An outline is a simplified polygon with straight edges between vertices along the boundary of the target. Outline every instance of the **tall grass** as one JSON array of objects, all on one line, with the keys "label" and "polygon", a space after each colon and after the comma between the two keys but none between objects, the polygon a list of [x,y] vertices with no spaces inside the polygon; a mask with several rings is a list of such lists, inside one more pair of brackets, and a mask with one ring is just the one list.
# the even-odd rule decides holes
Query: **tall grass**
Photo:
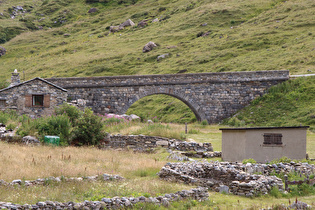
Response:
[{"label": "tall grass", "polygon": [[135,176],[132,174],[141,169],[148,168],[152,168],[156,169],[162,167],[166,162],[167,153],[162,151],[155,154],[140,154],[127,151],[122,152],[107,150],[106,151],[97,149],[93,147],[52,147],[48,146],[32,147],[11,144],[0,142],[0,177],[6,181],[11,181],[15,179],[22,179],[23,177],[28,180],[33,180],[39,178],[43,178],[51,176],[86,176],[106,173],[113,174],[119,173],[119,175],[129,178]]}]

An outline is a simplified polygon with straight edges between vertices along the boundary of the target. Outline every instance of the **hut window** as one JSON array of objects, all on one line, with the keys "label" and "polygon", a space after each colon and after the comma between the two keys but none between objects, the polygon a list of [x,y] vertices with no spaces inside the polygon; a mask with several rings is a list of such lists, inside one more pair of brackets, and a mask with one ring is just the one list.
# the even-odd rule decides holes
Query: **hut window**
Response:
[{"label": "hut window", "polygon": [[282,145],[282,134],[272,133],[266,133],[262,136],[264,136],[264,140],[263,144],[266,145]]},{"label": "hut window", "polygon": [[32,98],[32,106],[44,106],[44,95],[33,95]]}]

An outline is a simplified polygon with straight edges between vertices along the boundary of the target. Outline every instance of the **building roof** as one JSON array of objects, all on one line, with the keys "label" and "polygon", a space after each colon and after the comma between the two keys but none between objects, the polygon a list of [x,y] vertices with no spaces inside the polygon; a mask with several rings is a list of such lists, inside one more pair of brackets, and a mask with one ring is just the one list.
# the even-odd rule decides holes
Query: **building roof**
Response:
[{"label": "building roof", "polygon": [[309,126],[293,126],[291,127],[256,127],[240,128],[221,128],[218,130],[254,130],[269,129],[290,129],[305,128],[309,128]]},{"label": "building roof", "polygon": [[35,80],[39,80],[48,84],[54,87],[63,91],[67,92],[67,90],[50,82],[48,82],[48,81],[38,77],[34,78],[30,80],[20,83],[16,85],[5,88],[0,90],[0,92],[5,91],[9,89],[24,85],[25,84],[26,84]]}]

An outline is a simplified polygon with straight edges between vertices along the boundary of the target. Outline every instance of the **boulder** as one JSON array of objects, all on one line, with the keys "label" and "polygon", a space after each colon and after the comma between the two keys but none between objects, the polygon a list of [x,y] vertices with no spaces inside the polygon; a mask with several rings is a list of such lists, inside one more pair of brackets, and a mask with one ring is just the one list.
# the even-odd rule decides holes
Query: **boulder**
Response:
[{"label": "boulder", "polygon": [[140,28],[142,28],[148,25],[146,21],[147,20],[143,20],[141,21],[136,25]]},{"label": "boulder", "polygon": [[6,49],[4,47],[0,46],[0,57],[4,55],[5,55],[6,51]]},{"label": "boulder", "polygon": [[163,147],[168,147],[169,143],[168,141],[164,140],[159,140],[161,141],[157,141],[156,144],[158,146],[163,146],[161,147],[165,146]]},{"label": "boulder", "polygon": [[130,117],[130,120],[137,120],[142,119],[140,117],[134,114],[132,114],[128,117]]},{"label": "boulder", "polygon": [[25,136],[22,138],[22,142],[27,145],[30,144],[39,144],[40,142],[36,137],[30,136]]},{"label": "boulder", "polygon": [[147,43],[143,48],[143,52],[146,53],[144,52],[148,52],[152,50],[153,50],[154,47],[158,47],[157,46],[154,42],[151,41]]},{"label": "boulder", "polygon": [[97,8],[93,8],[89,9],[88,13],[94,13],[98,11]]},{"label": "boulder", "polygon": [[165,54],[160,55],[157,57],[157,61],[159,61],[166,58],[167,57],[169,57],[169,53],[167,53]]},{"label": "boulder", "polygon": [[124,29],[124,27],[122,26],[110,26],[109,31],[110,29],[110,32],[114,33]]},{"label": "boulder", "polygon": [[160,19],[156,18],[152,20],[152,23],[157,22],[159,22],[159,20]]},{"label": "boulder", "polygon": [[123,23],[118,26],[122,27],[131,26],[135,26],[135,23],[130,19],[127,20]]}]

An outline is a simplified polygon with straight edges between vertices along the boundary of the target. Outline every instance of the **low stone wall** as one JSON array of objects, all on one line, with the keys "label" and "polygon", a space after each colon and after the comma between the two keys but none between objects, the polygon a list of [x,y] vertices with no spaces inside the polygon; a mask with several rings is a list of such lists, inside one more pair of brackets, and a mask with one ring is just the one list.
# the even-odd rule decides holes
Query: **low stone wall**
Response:
[{"label": "low stone wall", "polygon": [[18,186],[16,185],[25,186],[31,186],[42,185],[46,185],[51,182],[59,182],[64,181],[66,182],[75,181],[79,182],[84,181],[95,181],[99,180],[108,181],[112,181],[117,180],[115,181],[123,180],[124,178],[118,175],[114,175],[104,174],[102,175],[98,175],[83,177],[62,177],[64,176],[57,177],[41,178],[34,180],[24,180],[18,179],[14,180],[11,182],[7,182],[3,180],[0,180],[0,186]]},{"label": "low stone wall", "polygon": [[277,186],[281,190],[283,189],[283,185],[282,180],[274,176],[267,176],[247,173],[242,170],[238,169],[233,165],[228,163],[212,162],[196,162],[176,163],[168,163],[162,168],[158,174],[160,178],[169,181],[176,181],[183,182],[189,184],[199,185],[204,187],[208,187],[215,191],[222,191],[230,192],[236,195],[251,196],[262,194],[266,194],[270,191],[273,186]]},{"label": "low stone wall", "polygon": [[[300,174],[304,174],[304,175],[308,176],[312,174],[315,174],[315,165],[304,163],[291,161],[290,163],[286,163],[268,164],[258,164],[246,163],[248,164],[236,163],[232,164],[234,168],[238,169],[251,174],[255,173],[259,173],[268,176],[273,173],[281,174],[279,173],[287,174],[292,172],[296,172]],[[220,164],[229,164],[231,163],[223,162]]]},{"label": "low stone wall", "polygon": [[13,209],[19,209],[23,210],[30,209],[34,210],[41,209],[101,209],[121,209],[134,207],[133,206],[138,203],[153,203],[157,205],[162,205],[166,207],[173,201],[177,201],[191,198],[200,201],[207,200],[209,196],[208,189],[203,187],[195,188],[195,189],[179,191],[175,193],[165,194],[164,196],[152,197],[147,198],[143,196],[137,197],[128,197],[116,198],[118,197],[110,198],[104,198],[99,201],[85,201],[81,203],[67,202],[68,203],[53,202],[51,201],[39,202],[34,205],[24,204],[26,205],[21,205],[4,202],[0,202],[0,208]]},{"label": "low stone wall", "polygon": [[155,148],[159,146],[174,150],[185,151],[212,152],[213,150],[211,143],[203,143],[185,142],[180,140],[174,139],[170,139],[162,137],[151,136],[139,135],[121,135],[108,135],[105,139],[100,148],[108,149],[106,148],[118,149],[116,148],[128,149],[132,149],[138,151],[144,151]]}]

